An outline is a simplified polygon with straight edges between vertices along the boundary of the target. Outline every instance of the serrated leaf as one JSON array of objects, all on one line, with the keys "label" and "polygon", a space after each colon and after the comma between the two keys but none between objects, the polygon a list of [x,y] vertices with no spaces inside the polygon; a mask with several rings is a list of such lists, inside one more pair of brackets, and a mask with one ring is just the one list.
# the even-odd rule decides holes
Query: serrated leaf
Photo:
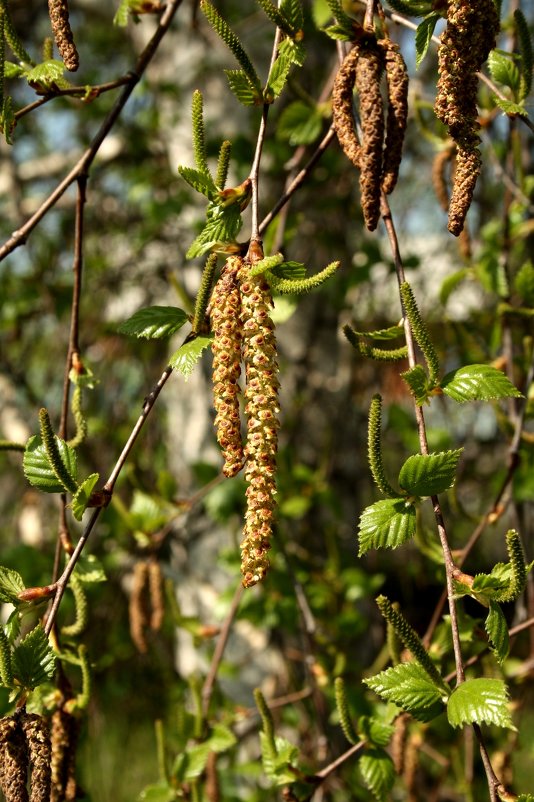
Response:
[{"label": "serrated leaf", "polygon": [[273,752],[269,738],[263,731],[259,733],[262,756],[262,763],[263,769],[267,777],[276,785],[283,785],[293,781],[295,778],[295,771],[287,767],[295,766],[298,758],[299,752],[298,748],[285,739],[279,736],[275,736],[275,745],[276,751]]},{"label": "serrated leaf", "polygon": [[74,571],[79,580],[84,583],[89,584],[98,583],[106,581],[106,575],[103,566],[96,556],[92,554],[82,554],[77,561]]},{"label": "serrated leaf", "polygon": [[323,125],[323,115],[319,109],[300,100],[297,100],[287,106],[283,111],[278,122],[276,134],[279,139],[286,140],[291,146],[306,145],[312,143],[320,136]]},{"label": "serrated leaf", "polygon": [[519,104],[512,101],[504,100],[493,94],[493,100],[496,106],[500,108],[505,114],[514,116],[517,115],[527,118],[529,116],[528,112],[525,107]]},{"label": "serrated leaf", "polygon": [[515,729],[511,719],[506,685],[502,680],[490,678],[478,678],[467,680],[456,688],[449,698],[447,705],[447,715],[450,724],[454,727],[475,723],[481,724],[485,723],[507,728]]},{"label": "serrated leaf", "polygon": [[302,6],[301,4],[301,0],[283,0],[280,4],[280,13],[287,19],[293,30],[298,31],[302,28],[304,23]]},{"label": "serrated leaf", "polygon": [[129,318],[118,326],[119,333],[146,339],[160,339],[169,337],[181,328],[189,320],[186,312],[179,308],[168,306],[153,306],[140,309]]},{"label": "serrated leaf", "polygon": [[361,515],[359,523],[359,557],[372,548],[396,548],[412,538],[416,529],[416,518],[415,507],[411,504],[407,504],[404,499],[384,499],[366,508]]},{"label": "serrated leaf", "polygon": [[160,783],[147,786],[141,793],[138,798],[138,802],[174,802],[176,799],[176,790],[171,787],[166,783]]},{"label": "serrated leaf", "polygon": [[306,277],[306,268],[302,263],[291,261],[289,262],[284,262],[272,269],[269,269],[269,272],[278,279],[283,280],[295,281]]},{"label": "serrated leaf", "polygon": [[44,86],[49,86],[54,83],[64,83],[63,77],[65,66],[63,62],[55,59],[50,59],[37,65],[26,73],[26,79],[31,84],[38,84]]},{"label": "serrated leaf", "polygon": [[4,65],[4,78],[9,79],[18,77],[26,75],[27,70],[22,66],[5,60]]},{"label": "serrated leaf", "polygon": [[287,78],[292,65],[291,59],[281,53],[280,52],[273,65],[265,92],[266,98],[270,99],[278,97],[282,92],[287,81]]},{"label": "serrated leaf", "polygon": [[186,255],[187,258],[194,258],[201,255],[223,243],[234,242],[242,226],[241,212],[238,204],[234,204],[226,207],[216,206],[209,206],[207,213],[207,221],[204,228],[189,248]]},{"label": "serrated leaf", "polygon": [[211,343],[211,337],[197,337],[181,346],[173,355],[170,361],[170,365],[184,375],[186,381],[191,374],[196,364],[203,352]]},{"label": "serrated leaf", "polygon": [[262,97],[259,94],[257,89],[249,80],[245,73],[241,70],[235,70],[225,69],[224,71],[228,80],[230,90],[241,104],[245,106],[259,105],[262,101]]},{"label": "serrated leaf", "polygon": [[13,673],[23,687],[31,690],[51,679],[54,675],[56,658],[42,626],[39,624],[24,637],[14,649],[12,661],[13,667]]},{"label": "serrated leaf", "polygon": [[346,26],[339,24],[334,24],[323,29],[326,34],[333,40],[350,41],[353,39],[353,31]]},{"label": "serrated leaf", "polygon": [[428,400],[429,386],[429,382],[427,374],[421,365],[416,365],[408,371],[401,373],[402,377],[407,384],[417,404],[421,405]]},{"label": "serrated leaf", "polygon": [[438,12],[433,12],[423,19],[416,29],[415,43],[416,53],[416,69],[418,69],[424,58],[427,52],[437,21],[442,17]]},{"label": "serrated leaf", "polygon": [[212,752],[221,753],[227,750],[236,744],[237,740],[233,732],[227,726],[220,724],[215,724],[212,729],[207,741]]},{"label": "serrated leaf", "polygon": [[216,187],[212,178],[211,175],[196,169],[182,166],[178,166],[178,172],[183,179],[194,189],[209,199],[212,200],[216,191]]},{"label": "serrated leaf", "polygon": [[301,67],[304,62],[306,54],[305,48],[298,42],[291,38],[285,38],[282,42],[279,48],[279,54],[289,59],[291,63]]},{"label": "serrated leaf", "polygon": [[[57,479],[48,459],[45,448],[39,436],[35,435],[28,440],[23,459],[23,468],[24,474],[31,485],[45,492],[54,493],[62,493],[65,489],[62,483]],[[72,479],[76,482],[77,472],[77,460],[75,451],[62,440],[56,436],[56,441],[61,460]]]},{"label": "serrated leaf", "polygon": [[489,601],[490,610],[485,622],[485,628],[496,657],[501,664],[507,658],[509,651],[509,636],[507,623],[503,612],[499,604],[492,600]]},{"label": "serrated leaf", "polygon": [[20,603],[18,597],[18,593],[25,589],[25,585],[21,575],[15,570],[0,565],[0,602],[9,603],[16,605]]},{"label": "serrated leaf", "polygon": [[388,341],[396,339],[404,335],[404,326],[397,325],[382,329],[371,331],[354,331],[354,334],[359,337],[363,337],[378,341]]},{"label": "serrated leaf", "polygon": [[474,364],[449,372],[442,380],[440,384],[443,393],[459,403],[478,400],[489,400],[508,397],[523,397],[519,391],[500,370],[488,365]]},{"label": "serrated leaf", "polygon": [[383,749],[367,749],[358,762],[359,771],[366,786],[372,793],[378,802],[385,802],[394,783],[396,774],[393,762],[389,755]]},{"label": "serrated leaf", "polygon": [[401,469],[399,476],[399,486],[409,494],[419,497],[427,497],[439,494],[453,486],[455,480],[458,461],[462,452],[462,449],[448,451],[426,455],[413,455],[407,459]]},{"label": "serrated leaf", "polygon": [[525,304],[528,306],[534,307],[534,267],[531,261],[529,260],[522,265],[515,277],[514,283],[514,287],[516,291],[521,297]]},{"label": "serrated leaf", "polygon": [[76,520],[81,521],[84,513],[87,508],[91,494],[95,486],[99,479],[99,473],[93,473],[85,479],[83,483],[79,487],[71,502],[71,507]]},{"label": "serrated leaf", "polygon": [[387,723],[374,717],[366,716],[362,716],[358,721],[358,735],[375,746],[384,747],[388,745],[395,731],[395,726]]},{"label": "serrated leaf", "polygon": [[443,711],[443,692],[434,682],[427,673],[417,662],[399,664],[384,671],[373,677],[364,679],[364,683],[383,699],[391,702],[402,709],[408,712],[421,722],[430,721]]},{"label": "serrated leaf", "polygon": [[519,88],[520,80],[520,73],[518,68],[508,53],[507,55],[501,51],[495,49],[490,52],[487,62],[490,73],[494,81],[510,88],[515,94]]}]

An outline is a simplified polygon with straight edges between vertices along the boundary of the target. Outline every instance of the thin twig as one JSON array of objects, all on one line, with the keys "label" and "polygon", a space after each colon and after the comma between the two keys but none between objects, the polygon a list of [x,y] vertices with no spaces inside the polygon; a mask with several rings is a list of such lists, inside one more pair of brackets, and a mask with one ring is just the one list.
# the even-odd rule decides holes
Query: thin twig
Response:
[{"label": "thin twig", "polygon": [[176,12],[183,0],[170,0],[161,18],[156,31],[139,57],[127,83],[93,139],[89,147],[77,163],[65,177],[49,195],[34,214],[0,247],[0,261],[17,248],[26,242],[28,236],[47,213],[58,201],[74,181],[81,175],[87,173],[103,142],[120,115],[122,110],[154,55],[160,42],[168,29]]},{"label": "thin twig", "polygon": [[314,778],[322,780],[326,779],[327,777],[354,755],[361,751],[365,746],[365,741],[361,741],[352,746],[344,753],[314,775]]},{"label": "thin twig", "polygon": [[207,719],[212,694],[217,675],[229,637],[234,620],[237,614],[244,589],[240,582],[234,594],[230,609],[222,627],[218,638],[208,673],[201,691],[202,705],[202,715]]},{"label": "thin twig", "polygon": [[67,89],[58,89],[51,92],[15,112],[14,116],[17,121],[24,116],[52,100],[58,97],[69,96],[82,99],[86,102],[85,97],[89,96],[91,102],[102,94],[130,83],[132,79],[131,73],[112,81],[90,87],[84,86],[74,86]]}]

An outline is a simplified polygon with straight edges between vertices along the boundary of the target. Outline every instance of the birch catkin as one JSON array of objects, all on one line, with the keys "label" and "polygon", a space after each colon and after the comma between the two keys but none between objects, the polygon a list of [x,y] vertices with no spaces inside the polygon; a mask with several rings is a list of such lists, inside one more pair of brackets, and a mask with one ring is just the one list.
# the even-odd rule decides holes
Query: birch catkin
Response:
[{"label": "birch catkin", "polygon": [[25,737],[19,722],[13,717],[6,717],[0,720],[0,786],[6,802],[28,802],[27,780],[28,758],[28,751]]},{"label": "birch catkin", "polygon": [[361,148],[358,140],[352,107],[353,101],[353,93],[356,76],[356,67],[360,53],[359,45],[355,45],[353,49],[348,53],[336,75],[334,82],[332,96],[333,125],[340,145],[347,157],[356,167],[360,168]]},{"label": "birch catkin", "polygon": [[58,50],[67,70],[74,72],[78,69],[79,63],[79,58],[69,21],[69,12],[67,0],[48,0],[49,14],[54,37]]},{"label": "birch catkin", "polygon": [[241,355],[242,339],[240,318],[241,300],[237,277],[242,264],[241,257],[230,257],[225,264],[220,277],[213,290],[211,301],[210,321],[214,337],[212,342],[213,362],[213,384],[214,404],[216,412],[215,423],[218,442],[224,457],[223,474],[229,477],[236,475],[243,465],[244,456],[241,435],[238,380],[241,372]]},{"label": "birch catkin", "polygon": [[21,718],[21,726],[27,742],[31,779],[30,802],[49,802],[51,789],[51,746],[49,726],[45,719],[38,715],[25,713]]},{"label": "birch catkin", "polygon": [[406,65],[397,45],[387,38],[379,43],[383,49],[388,95],[388,105],[386,127],[386,136],[382,172],[382,189],[385,194],[391,194],[397,182],[408,116],[408,92],[409,80]]},{"label": "birch catkin", "polygon": [[51,787],[50,802],[70,802],[76,798],[75,759],[78,736],[79,722],[77,718],[63,709],[57,709],[52,717],[51,736]]},{"label": "birch catkin", "polygon": [[269,314],[272,301],[269,287],[264,277],[250,277],[250,264],[244,261],[237,277],[241,283],[241,320],[243,331],[243,356],[246,368],[245,412],[248,420],[245,476],[248,486],[246,493],[247,501],[243,539],[241,544],[243,584],[248,588],[264,578],[269,566],[267,555],[270,546],[276,489],[276,460],[278,428],[278,369],[274,325]]},{"label": "birch catkin", "polygon": [[380,214],[380,199],[382,168],[382,156],[384,136],[384,114],[380,83],[383,66],[381,55],[374,40],[366,47],[362,48],[356,66],[356,86],[359,95],[360,115],[362,134],[360,168],[360,187],[362,210],[367,228],[372,231],[377,227]]}]

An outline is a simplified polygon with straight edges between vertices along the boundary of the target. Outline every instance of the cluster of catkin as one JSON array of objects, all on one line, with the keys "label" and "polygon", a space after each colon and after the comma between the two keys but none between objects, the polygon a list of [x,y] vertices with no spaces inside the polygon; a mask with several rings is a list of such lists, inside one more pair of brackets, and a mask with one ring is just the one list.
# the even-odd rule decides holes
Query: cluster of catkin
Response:
[{"label": "cluster of catkin", "polygon": [[146,636],[147,628],[153,631],[160,631],[163,622],[164,612],[163,579],[160,563],[154,558],[138,560],[134,567],[132,585],[129,602],[129,614],[130,634],[133,642],[140,653],[146,653],[148,649]]},{"label": "cluster of catkin", "polygon": [[[251,261],[238,256],[231,256],[227,261],[213,290],[210,306],[210,316],[213,335],[213,382],[217,437],[225,460],[223,471],[226,476],[233,476],[245,465],[247,507],[243,537],[241,545],[243,583],[246,588],[252,586],[264,577],[269,567],[267,553],[270,547],[276,488],[276,458],[278,426],[278,371],[274,325],[270,317],[272,301],[269,287],[263,276],[250,276]],[[247,433],[246,444],[242,443],[240,416],[240,390],[238,382],[242,361],[245,366],[245,413],[247,420]]]},{"label": "cluster of catkin", "polygon": [[493,0],[449,0],[447,7],[447,26],[442,35],[438,56],[439,77],[435,105],[435,114],[447,127],[457,149],[452,193],[449,205],[448,230],[457,237],[463,229],[466,215],[471,203],[476,183],[481,167],[481,159],[478,147],[479,142],[476,99],[478,82],[476,74],[495,45],[496,36],[499,30],[499,17]]},{"label": "cluster of catkin", "polygon": [[[51,741],[48,723],[40,715],[23,713],[0,719],[0,785],[6,802],[49,802],[51,790]],[[28,793],[28,778],[30,789]]]},{"label": "cluster of catkin", "polygon": [[[332,97],[333,123],[339,142],[346,155],[360,171],[360,189],[362,209],[365,223],[369,231],[376,228],[380,215],[380,193],[390,194],[397,183],[408,112],[408,76],[405,63],[397,45],[388,39],[377,40],[375,36],[369,34],[356,43],[344,60],[335,78]],[[356,88],[359,99],[359,112],[361,131],[361,143],[358,137],[353,110],[353,93]],[[387,115],[385,115],[381,89],[382,74],[386,75],[387,93]]]}]

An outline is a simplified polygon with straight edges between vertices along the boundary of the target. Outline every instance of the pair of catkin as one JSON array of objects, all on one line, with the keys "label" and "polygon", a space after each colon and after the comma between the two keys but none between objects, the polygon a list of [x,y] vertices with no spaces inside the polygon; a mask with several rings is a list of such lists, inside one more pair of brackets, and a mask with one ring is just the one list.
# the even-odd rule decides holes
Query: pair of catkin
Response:
[{"label": "pair of catkin", "polygon": [[77,717],[63,709],[58,709],[53,714],[51,724],[51,785],[50,802],[74,802],[77,796],[77,785],[75,773],[76,751],[80,723]]},{"label": "pair of catkin", "polygon": [[[362,208],[365,224],[370,231],[376,228],[380,215],[380,193],[391,194],[397,182],[408,112],[408,75],[405,63],[397,45],[388,39],[377,41],[374,36],[369,35],[356,44],[346,57],[336,75],[332,95],[333,125],[342,149],[353,164],[360,169],[360,191]],[[361,132],[361,144],[358,138],[353,111],[353,89],[358,91]],[[385,72],[387,87],[387,114],[385,119],[380,80]]]},{"label": "pair of catkin", "polygon": [[[276,460],[278,429],[278,370],[274,324],[270,317],[272,298],[268,284],[262,276],[251,276],[251,261],[235,255],[228,259],[212,292],[210,313],[213,335],[213,382],[217,437],[225,460],[223,472],[226,476],[233,476],[245,465],[247,509],[241,546],[243,585],[248,588],[264,578],[269,566],[267,555],[270,546],[276,489]],[[244,447],[241,435],[239,391],[238,383],[242,360],[245,366],[245,413],[247,420],[247,439]]]},{"label": "pair of catkin", "polygon": [[[36,714],[22,713],[0,719],[0,785],[6,802],[49,802],[51,789],[51,744],[49,728],[46,720]],[[28,794],[28,771],[30,775],[30,790]]]},{"label": "pair of catkin", "polygon": [[140,653],[146,653],[148,649],[145,630],[160,631],[163,621],[164,613],[163,578],[160,564],[155,558],[147,560],[140,560],[134,565],[133,579],[129,602],[129,614],[130,634],[133,642]]},{"label": "pair of catkin", "polygon": [[499,27],[499,17],[493,0],[449,0],[447,7],[447,26],[441,37],[441,43],[438,53],[438,68],[439,76],[434,109],[437,117],[446,125],[457,147],[452,193],[448,209],[448,227],[450,232],[456,236],[462,231],[467,213],[471,204],[477,179],[481,168],[476,101],[478,84],[477,73],[495,45]]}]

